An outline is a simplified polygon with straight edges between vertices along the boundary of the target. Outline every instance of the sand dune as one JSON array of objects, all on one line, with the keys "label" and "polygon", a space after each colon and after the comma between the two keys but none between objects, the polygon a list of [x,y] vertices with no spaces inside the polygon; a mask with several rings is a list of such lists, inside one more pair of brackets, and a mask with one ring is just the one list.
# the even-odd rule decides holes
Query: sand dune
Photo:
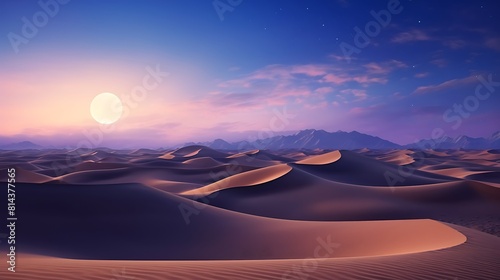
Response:
[{"label": "sand dune", "polygon": [[[41,174],[21,168],[16,168],[16,179],[18,182],[33,183],[44,183],[53,180],[53,178],[52,177]],[[0,169],[0,180],[3,181],[7,181],[9,177],[8,176],[7,168],[3,169]]]},{"label": "sand dune", "polygon": [[227,188],[240,187],[245,187],[257,185],[272,181],[288,173],[292,168],[285,164],[282,164],[273,166],[262,168],[237,174],[218,181],[214,183],[198,189],[181,193],[184,195],[193,195],[197,196],[204,195],[209,195],[214,192],[222,190]]},{"label": "sand dune", "polygon": [[245,213],[262,216],[286,219],[303,220],[364,220],[401,219],[431,217],[437,219],[447,214],[459,213],[464,220],[472,220],[478,215],[490,217],[492,211],[500,210],[497,198],[500,194],[498,189],[484,184],[480,186],[473,182],[450,182],[393,188],[381,187],[368,187],[328,181],[317,177],[297,169],[293,169],[285,175],[272,181],[249,187],[227,188],[216,193],[214,197],[210,198],[210,205]]},{"label": "sand dune", "polygon": [[[315,175],[319,177],[338,182],[362,185],[381,186],[388,186],[390,181],[388,181],[389,174],[397,175],[400,174],[400,166],[382,162],[366,157],[360,155],[350,151],[340,151],[341,155],[339,159],[331,163],[315,166],[299,164],[291,165],[306,172]],[[448,181],[455,179],[448,177],[415,170],[410,175],[401,180],[391,180],[395,186],[430,184]]]},{"label": "sand dune", "polygon": [[414,158],[410,155],[414,153],[415,152],[408,150],[396,150],[398,151],[393,151],[383,156],[381,156],[377,157],[377,159],[385,162],[394,164],[399,165],[407,165],[415,162]]},{"label": "sand dune", "polygon": [[181,157],[187,158],[196,156],[199,157],[223,158],[228,156],[228,154],[220,152],[204,146],[192,145],[194,146],[189,146],[181,148],[178,149],[172,152],[171,151],[171,155]]},{"label": "sand dune", "polygon": [[496,279],[498,275],[498,265],[497,261],[500,257],[500,245],[497,237],[469,229],[457,226],[451,226],[464,234],[467,238],[466,243],[451,248],[419,253],[379,257],[337,258],[318,259],[313,258],[315,247],[311,248],[309,259],[217,261],[125,261],[79,260],[65,259],[34,255],[21,254],[19,258],[23,261],[23,265],[19,272],[14,274],[8,274],[4,270],[0,271],[0,277],[16,280],[89,279],[101,280],[118,279],[134,279],[149,280],[172,279],[216,279],[229,280],[238,279],[249,280],[272,279],[427,279],[433,280],[450,279]]},{"label": "sand dune", "polygon": [[[95,150],[0,151],[0,181],[6,182],[6,168],[16,167],[17,214],[20,222],[16,227],[18,241],[18,274],[7,274],[5,269],[0,271],[1,279],[132,279],[251,279],[498,279],[499,237],[476,231],[476,229],[500,236],[500,184],[499,153],[495,151],[468,151],[364,150],[352,151],[294,150],[274,152],[261,150],[233,153],[220,152],[203,146],[189,146],[172,151],[99,149]],[[386,173],[395,174],[411,170],[392,186],[387,182]],[[62,175],[54,170],[57,165],[66,166]],[[81,153],[73,159],[68,153]]]},{"label": "sand dune", "polygon": [[218,166],[222,165],[222,163],[210,157],[200,157],[198,158],[190,159],[183,162],[183,164],[189,165],[191,167],[210,168],[211,167]]},{"label": "sand dune", "polygon": [[500,183],[500,171],[496,172],[479,172],[474,174],[468,175],[464,178],[471,180],[475,180],[489,182],[496,183]]},{"label": "sand dune", "polygon": [[279,164],[283,163],[282,162],[271,160],[262,160],[256,157],[252,157],[245,154],[235,154],[237,155],[230,156],[226,158],[226,162],[229,164],[241,166],[258,167],[265,167],[274,165]]},{"label": "sand dune", "polygon": [[[376,256],[413,253],[452,247],[465,242],[465,236],[439,222],[428,220],[348,222],[319,222],[279,220],[242,214],[204,205],[138,185],[85,186],[45,185],[22,185],[20,196],[30,192],[33,196],[19,204],[19,216],[23,218],[23,224],[20,228],[18,238],[23,240],[23,251],[34,253],[43,252],[51,256],[91,259],[267,259],[306,258],[315,244],[317,236],[322,236],[342,245],[335,249],[335,257]],[[197,215],[189,216],[189,225],[179,210],[179,205],[200,209]],[[71,219],[71,217],[94,217],[91,219]],[[365,244],[358,241],[369,239],[371,243]],[[84,205],[93,205],[86,209]],[[38,234],[30,235],[34,230]],[[47,226],[40,228],[41,223]],[[128,219],[120,219],[121,215]],[[148,201],[147,206],[142,201]]]},{"label": "sand dune", "polygon": [[332,152],[326,153],[322,155],[311,156],[311,157],[295,162],[298,164],[311,165],[321,165],[330,164],[340,159],[342,154],[338,151],[334,151]]}]

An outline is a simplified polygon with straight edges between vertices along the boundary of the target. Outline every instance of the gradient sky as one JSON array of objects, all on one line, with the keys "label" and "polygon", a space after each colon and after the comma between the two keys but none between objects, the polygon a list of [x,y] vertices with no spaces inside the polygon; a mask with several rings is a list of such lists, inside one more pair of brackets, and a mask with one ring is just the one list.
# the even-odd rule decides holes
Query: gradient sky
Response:
[{"label": "gradient sky", "polygon": [[[346,0],[312,1],[220,0],[216,6],[227,11],[218,13],[212,0],[128,1],[88,1],[74,0],[54,6],[55,0],[40,0],[53,10],[44,23],[43,7],[36,1],[11,1],[0,1],[0,70],[1,120],[0,143],[29,140],[42,145],[75,145],[88,138],[99,146],[134,147],[156,147],[221,138],[228,140],[242,140],[312,128],[329,130],[359,131],[402,144],[429,137],[434,129],[440,128],[449,136],[465,135],[486,137],[500,129],[500,86],[482,86],[480,79],[500,82],[500,25],[498,1],[399,1],[354,1]],[[125,100],[126,114],[110,128],[103,128],[91,118],[89,108],[92,98],[102,92],[112,92]],[[356,27],[362,30],[375,18],[370,12],[388,11],[388,6],[399,13],[391,14],[391,19],[363,45],[348,60],[342,48],[348,45],[355,47]],[[170,73],[139,100],[133,98],[133,92],[149,74],[148,68]],[[23,17],[39,23],[36,33],[24,27]],[[461,115],[453,105],[466,104]],[[475,97],[475,89],[480,85],[481,98]],[[291,116],[283,121],[283,112]]]}]

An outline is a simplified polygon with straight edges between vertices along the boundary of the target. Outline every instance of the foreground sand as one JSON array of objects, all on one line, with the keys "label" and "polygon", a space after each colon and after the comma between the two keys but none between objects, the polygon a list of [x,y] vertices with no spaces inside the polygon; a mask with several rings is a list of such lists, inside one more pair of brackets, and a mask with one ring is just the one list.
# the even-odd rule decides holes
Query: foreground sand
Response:
[{"label": "foreground sand", "polygon": [[18,272],[7,274],[4,269],[0,273],[1,279],[32,280],[68,279],[124,280],[198,279],[307,279],[432,279],[498,279],[498,274],[500,254],[500,244],[497,237],[458,226],[451,226],[466,235],[468,241],[461,245],[445,249],[419,253],[380,257],[336,258],[322,259],[268,260],[220,261],[115,261],[93,260],[77,260],[54,258],[32,255],[20,255]]},{"label": "foreground sand", "polygon": [[[500,187],[500,154],[496,151],[356,151],[291,151],[271,152],[258,150],[235,153],[216,151],[200,146],[191,146],[172,151],[137,150],[133,151],[98,150],[79,154],[77,160],[68,161],[68,156],[76,151],[0,151],[0,181],[6,181],[5,169],[15,166],[17,177],[18,252],[17,273],[7,273],[5,261],[0,272],[1,279],[315,279],[498,279],[500,275]],[[388,173],[397,178],[390,183],[387,179]]]}]

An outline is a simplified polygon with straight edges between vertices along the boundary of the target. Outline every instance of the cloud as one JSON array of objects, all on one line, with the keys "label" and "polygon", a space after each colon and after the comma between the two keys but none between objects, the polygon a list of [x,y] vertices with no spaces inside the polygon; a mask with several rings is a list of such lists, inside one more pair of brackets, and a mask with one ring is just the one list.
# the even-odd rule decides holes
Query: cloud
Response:
[{"label": "cloud", "polygon": [[424,31],[416,29],[407,32],[403,32],[398,34],[390,40],[394,43],[405,43],[419,41],[428,41],[433,39],[427,34]]},{"label": "cloud", "polygon": [[433,92],[446,90],[469,84],[471,84],[475,82],[477,82],[477,78],[474,76],[471,76],[460,79],[454,79],[435,85],[421,86],[416,89],[413,93],[414,94],[425,94]]},{"label": "cloud", "polygon": [[270,106],[280,106],[289,104],[307,109],[320,108],[333,104],[333,97],[330,93],[342,91],[342,98],[336,101],[343,103],[356,102],[369,98],[365,89],[377,84],[386,84],[388,80],[388,75],[395,70],[408,67],[404,62],[396,60],[375,61],[362,65],[354,63],[348,66],[340,68],[335,64],[307,64],[285,65],[275,64],[266,66],[238,78],[220,82],[217,89],[213,90],[200,99],[193,102],[199,107],[205,107],[225,113],[248,109],[255,110],[260,110]]},{"label": "cloud", "polygon": [[[415,115],[437,115],[441,116],[443,113],[447,108],[443,106],[415,106],[411,108],[410,112]],[[407,114],[406,110],[405,112],[401,112],[401,114]]]},{"label": "cloud", "polygon": [[318,65],[309,64],[305,65],[296,65],[291,67],[290,72],[293,74],[303,74],[311,77],[322,76],[328,73],[329,67],[325,65]]},{"label": "cloud", "polygon": [[328,106],[328,102],[326,101],[322,101],[322,102],[314,104],[311,104],[307,103],[303,106],[307,109],[319,109],[326,108]]},{"label": "cloud", "polygon": [[326,74],[321,81],[327,83],[332,83],[337,85],[341,85],[346,83],[349,82],[356,82],[362,85],[362,86],[366,86],[369,84],[376,83],[383,84],[387,83],[388,79],[381,77],[371,77],[367,75],[353,76],[345,74]]},{"label": "cloud", "polygon": [[232,87],[236,86],[240,87],[249,88],[255,85],[264,83],[267,81],[273,82],[278,80],[284,82],[299,79],[303,76],[308,77],[316,77],[326,75],[332,68],[332,66],[319,64],[312,64],[294,65],[290,66],[274,64],[275,65],[269,65],[255,71],[241,78],[231,80],[220,83],[218,87]]},{"label": "cloud", "polygon": [[380,63],[373,62],[363,65],[367,70],[368,73],[375,74],[387,74],[399,68],[407,68],[408,66],[404,63],[400,61],[396,60],[392,60]]},{"label": "cloud", "polygon": [[340,76],[336,74],[327,74],[327,75],[323,77],[322,81],[324,82],[336,84],[342,84],[352,80],[352,78],[344,75],[342,76]]},{"label": "cloud", "polygon": [[431,63],[441,68],[443,68],[447,66],[448,62],[444,59],[435,59],[430,62]]},{"label": "cloud", "polygon": [[367,99],[368,95],[367,96],[366,90],[352,89],[347,89],[339,91],[344,94],[349,94],[355,97],[355,100],[353,101],[361,101]]},{"label": "cloud", "polygon": [[[432,35],[422,30],[416,29],[406,32],[402,32],[394,36],[391,40],[391,42],[400,44],[421,41],[430,41],[437,42],[446,47],[453,50],[457,50],[462,49],[469,46],[475,46],[476,44],[472,43],[469,38],[463,37],[464,39],[457,38],[457,36],[446,36],[435,34],[437,35]],[[488,48],[495,50],[500,51],[500,38],[496,37],[492,37],[484,39],[484,45]],[[484,38],[489,31],[481,29],[476,30],[472,29],[464,29],[468,31],[473,32],[480,34]]]},{"label": "cloud", "polygon": [[320,87],[322,88],[318,88],[313,92],[317,93],[322,94],[327,94],[333,92],[334,89],[331,87]]},{"label": "cloud", "polygon": [[336,61],[346,61],[351,62],[349,61],[357,60],[357,57],[348,57],[344,55],[342,56],[337,55],[333,54],[331,54],[327,57],[334,59]]},{"label": "cloud", "polygon": [[500,51],[500,38],[488,38],[485,43],[486,47],[487,47],[496,51]]},{"label": "cloud", "polygon": [[445,39],[447,40],[443,40],[442,43],[443,45],[448,47],[452,49],[461,49],[465,47],[467,45],[465,41],[460,39]]},{"label": "cloud", "polygon": [[423,78],[428,76],[429,74],[429,72],[424,72],[422,73],[418,73],[414,75],[414,77],[419,78]]},{"label": "cloud", "polygon": [[202,102],[204,102],[211,107],[229,107],[246,108],[250,108],[261,107],[261,105],[266,105],[260,102],[259,94],[251,92],[241,93],[227,93],[219,92],[217,93],[213,93],[208,95]]},{"label": "cloud", "polygon": [[366,115],[377,112],[383,107],[381,104],[374,104],[374,105],[362,107],[354,107],[349,110],[349,114],[350,113],[357,115]]}]

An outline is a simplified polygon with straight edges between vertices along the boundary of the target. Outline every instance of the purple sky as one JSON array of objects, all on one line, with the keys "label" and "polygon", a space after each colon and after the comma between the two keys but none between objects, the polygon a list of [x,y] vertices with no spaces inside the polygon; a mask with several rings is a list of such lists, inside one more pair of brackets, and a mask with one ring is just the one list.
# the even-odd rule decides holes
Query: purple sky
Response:
[{"label": "purple sky", "polygon": [[[28,140],[44,145],[78,145],[83,142],[98,146],[135,147],[157,147],[222,138],[230,141],[252,139],[295,132],[302,129],[355,130],[402,144],[410,143],[417,139],[430,138],[434,129],[441,129],[449,136],[465,135],[486,137],[499,130],[500,78],[500,42],[498,10],[500,4],[495,1],[378,1],[316,1],[312,3],[293,1],[242,1],[240,5],[218,7],[196,1],[71,1],[65,4],[49,0],[43,0],[44,6],[35,1],[1,1],[0,10],[9,12],[0,18],[0,32],[5,35],[0,43],[0,117],[4,120],[0,134],[0,143]],[[90,115],[90,103],[101,92],[112,92],[122,99],[124,110],[121,119],[109,127],[100,126]],[[46,22],[40,17],[40,13],[47,13]]]}]

